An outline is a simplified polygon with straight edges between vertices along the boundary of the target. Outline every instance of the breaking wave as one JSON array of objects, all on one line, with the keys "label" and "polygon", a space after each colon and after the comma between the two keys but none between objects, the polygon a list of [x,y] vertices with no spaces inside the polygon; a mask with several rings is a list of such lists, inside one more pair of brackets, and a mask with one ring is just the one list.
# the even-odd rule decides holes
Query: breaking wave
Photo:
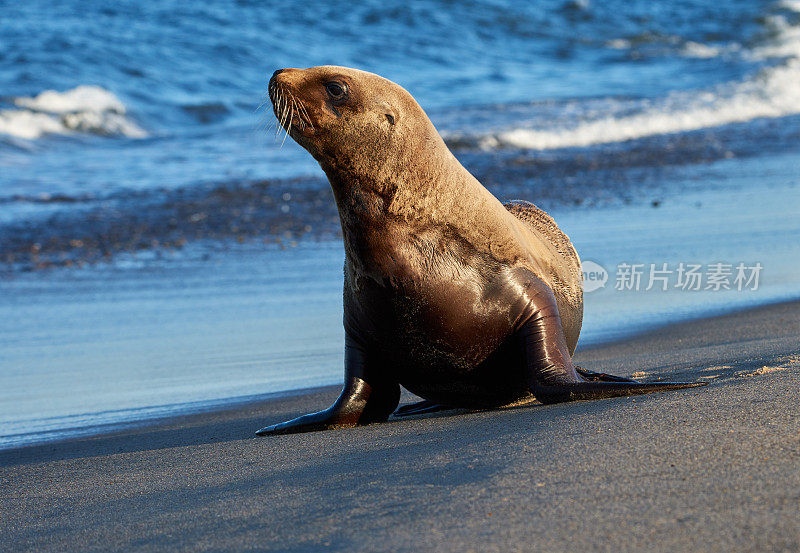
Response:
[{"label": "breaking wave", "polygon": [[0,110],[0,133],[23,139],[34,140],[48,134],[68,135],[77,133],[107,136],[122,136],[132,138],[143,138],[148,136],[147,132],[126,115],[126,107],[114,94],[98,86],[83,85],[63,92],[51,90],[45,91],[33,97],[17,97],[11,99],[11,103],[19,109],[8,109]]},{"label": "breaking wave", "polygon": [[[783,15],[769,16],[767,23],[773,37],[762,46],[740,54],[751,60],[771,63],[746,80],[726,83],[709,89],[675,92],[659,99],[641,100],[604,98],[606,110],[596,110],[596,99],[569,104],[573,117],[544,121],[535,113],[526,121],[511,128],[478,133],[444,132],[445,137],[452,145],[474,147],[489,150],[503,148],[542,150],[620,142],[651,136],[693,131],[763,118],[776,118],[800,113],[800,25],[791,25]],[[720,48],[690,43],[694,57],[714,57],[722,52]],[[800,11],[800,0],[791,0],[781,3],[782,8]]]}]

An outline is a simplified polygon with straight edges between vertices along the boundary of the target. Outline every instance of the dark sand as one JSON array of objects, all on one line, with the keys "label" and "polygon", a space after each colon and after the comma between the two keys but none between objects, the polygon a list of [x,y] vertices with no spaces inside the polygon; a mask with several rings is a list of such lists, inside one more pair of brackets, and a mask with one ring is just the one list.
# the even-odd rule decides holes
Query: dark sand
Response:
[{"label": "dark sand", "polygon": [[644,379],[709,380],[708,388],[640,397],[472,413],[452,412],[354,429],[257,439],[252,433],[261,426],[329,405],[337,391],[331,388],[228,410],[168,420],[115,434],[0,452],[0,544],[3,551],[615,551],[798,551],[800,538],[800,301],[674,326],[641,337],[580,352],[577,359],[583,366],[628,375],[644,371]]}]

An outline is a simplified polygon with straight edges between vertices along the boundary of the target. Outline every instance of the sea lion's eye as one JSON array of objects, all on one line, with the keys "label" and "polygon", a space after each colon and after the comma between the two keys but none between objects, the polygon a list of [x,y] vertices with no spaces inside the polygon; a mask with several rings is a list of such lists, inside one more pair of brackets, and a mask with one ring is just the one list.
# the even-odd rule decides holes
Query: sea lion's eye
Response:
[{"label": "sea lion's eye", "polygon": [[347,90],[345,86],[341,83],[333,81],[325,84],[326,91],[333,100],[340,100],[344,98],[347,94]]}]

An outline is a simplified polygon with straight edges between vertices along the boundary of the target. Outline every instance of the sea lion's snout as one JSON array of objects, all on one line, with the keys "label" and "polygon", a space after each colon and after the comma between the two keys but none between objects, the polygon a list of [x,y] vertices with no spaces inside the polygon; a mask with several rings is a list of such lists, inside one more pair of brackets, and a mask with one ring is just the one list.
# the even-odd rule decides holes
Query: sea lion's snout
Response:
[{"label": "sea lion's snout", "polygon": [[291,73],[299,70],[292,68],[282,68],[274,71],[272,75],[269,80],[269,87],[280,84],[281,83],[285,84],[288,76]]},{"label": "sea lion's snout", "polygon": [[281,100],[282,93],[285,93],[285,88],[287,84],[287,80],[285,74],[287,73],[288,69],[279,69],[274,71],[268,82],[268,90],[269,98],[273,105],[276,115],[278,115],[279,104]]},{"label": "sea lion's snout", "polygon": [[285,129],[289,135],[297,141],[298,135],[315,128],[305,104],[305,100],[299,90],[301,83],[294,76],[302,72],[302,70],[290,68],[276,70],[268,82],[268,93],[275,114],[281,127]]},{"label": "sea lion's snout", "polygon": [[272,104],[275,115],[278,116],[278,103],[280,91],[279,90],[280,86],[278,78],[280,74],[285,70],[281,69],[277,69],[272,75],[268,82],[268,93],[269,99]]}]

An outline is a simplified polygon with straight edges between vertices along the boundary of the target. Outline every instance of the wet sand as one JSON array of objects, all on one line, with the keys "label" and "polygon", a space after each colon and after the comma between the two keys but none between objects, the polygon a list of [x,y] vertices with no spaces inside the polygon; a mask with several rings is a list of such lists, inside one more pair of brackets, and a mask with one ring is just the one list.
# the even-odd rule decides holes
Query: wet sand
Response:
[{"label": "wet sand", "polygon": [[251,434],[258,427],[328,405],[337,389],[327,388],[215,412],[157,421],[124,432],[0,452],[0,540],[7,551],[746,551],[795,551],[800,545],[800,405],[800,302],[796,301],[663,328],[643,336],[578,352],[582,366],[650,379],[709,380],[708,388],[640,397],[480,412],[449,412],[354,429],[259,439]]}]

